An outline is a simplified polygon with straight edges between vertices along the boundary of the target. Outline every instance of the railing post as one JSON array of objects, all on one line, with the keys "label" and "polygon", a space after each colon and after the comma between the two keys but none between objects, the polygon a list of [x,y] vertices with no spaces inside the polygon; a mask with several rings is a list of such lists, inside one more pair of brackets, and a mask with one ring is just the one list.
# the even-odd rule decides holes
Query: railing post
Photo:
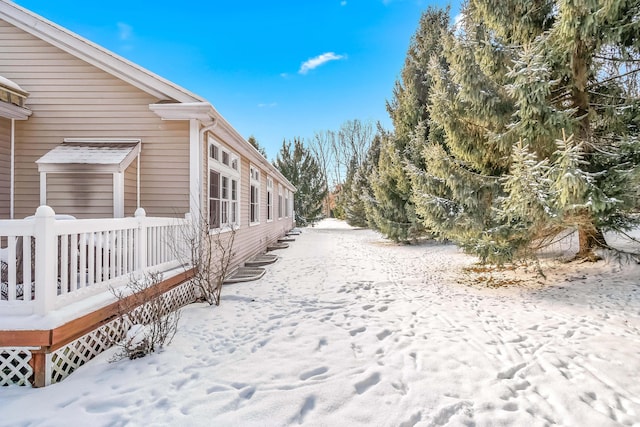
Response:
[{"label": "railing post", "polygon": [[138,273],[143,273],[147,266],[147,227],[145,219],[147,214],[143,208],[138,208],[134,214],[138,221],[138,230],[136,242],[137,247],[135,252],[137,257],[136,264],[136,269]]},{"label": "railing post", "polygon": [[57,295],[57,282],[56,278],[58,257],[57,254],[57,238],[55,230],[55,212],[50,206],[42,205],[36,211],[34,219],[35,253],[35,294],[37,314],[44,315],[55,308],[55,299]]}]

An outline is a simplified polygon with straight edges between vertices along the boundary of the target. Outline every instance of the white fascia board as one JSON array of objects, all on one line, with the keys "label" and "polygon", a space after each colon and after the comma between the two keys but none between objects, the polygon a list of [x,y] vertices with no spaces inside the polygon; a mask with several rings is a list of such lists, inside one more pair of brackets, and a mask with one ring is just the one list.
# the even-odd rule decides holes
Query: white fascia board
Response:
[{"label": "white fascia board", "polygon": [[32,112],[30,109],[22,107],[12,104],[0,101],[0,117],[9,118],[7,119],[26,120],[30,115],[31,117]]},{"label": "white fascia board", "polygon": [[102,47],[46,19],[26,9],[6,0],[0,0],[0,18],[13,25],[89,63],[127,82],[149,94],[162,99],[168,98],[183,102],[205,101],[201,97]]},{"label": "white fascia board", "polygon": [[141,143],[141,138],[111,138],[107,137],[103,138],[67,137],[62,139],[64,143],[114,143],[133,144],[137,144]]},{"label": "white fascia board", "polygon": [[192,102],[188,103],[164,103],[150,104],[149,109],[159,117],[164,120],[187,120],[196,119],[200,121],[205,125],[212,124],[217,113],[211,104],[207,102]]},{"label": "white fascia board", "polygon": [[111,174],[121,172],[118,164],[47,164],[38,164],[38,172],[41,173],[106,173]]},{"label": "white fascia board", "polygon": [[119,166],[119,173],[123,173],[139,155],[141,151],[141,144],[139,143],[123,160],[118,166]]}]

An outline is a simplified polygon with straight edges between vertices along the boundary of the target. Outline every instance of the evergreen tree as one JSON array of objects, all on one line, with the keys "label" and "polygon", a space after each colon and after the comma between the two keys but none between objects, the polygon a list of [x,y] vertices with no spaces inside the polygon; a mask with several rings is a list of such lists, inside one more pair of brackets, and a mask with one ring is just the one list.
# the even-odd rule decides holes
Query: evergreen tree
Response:
[{"label": "evergreen tree", "polygon": [[493,41],[490,31],[480,23],[472,22],[466,16],[460,28],[442,33],[444,62],[441,57],[431,58],[429,72],[433,82],[427,109],[430,113],[430,131],[428,135],[414,134],[414,146],[423,146],[421,154],[426,168],[408,167],[412,180],[412,199],[425,226],[442,238],[453,240],[467,251],[486,259],[510,257],[511,252],[510,242],[494,213],[494,205],[500,194],[499,178],[508,171],[508,157],[511,144],[505,144],[493,137],[496,133],[504,131],[513,111],[512,102],[501,88],[510,62],[509,49]]},{"label": "evergreen tree", "polygon": [[429,7],[422,15],[416,32],[411,39],[400,80],[395,83],[392,101],[386,105],[394,126],[394,135],[388,134],[382,136],[377,173],[372,181],[373,191],[377,202],[373,207],[373,217],[377,229],[390,238],[397,241],[405,241],[423,234],[425,230],[417,216],[411,193],[412,186],[410,176],[407,171],[407,165],[423,169],[424,165],[421,156],[422,144],[413,145],[415,132],[420,132],[422,139],[426,138],[430,130],[430,114],[426,107],[433,82],[428,72],[429,61],[434,56],[441,55],[443,46],[441,33],[449,27],[449,11]]},{"label": "evergreen tree", "polygon": [[638,4],[624,1],[575,3],[563,1],[490,1],[472,0],[464,8],[462,26],[446,36],[446,66],[433,60],[430,71],[435,83],[428,110],[439,131],[430,133],[422,153],[427,171],[412,169],[414,201],[426,224],[486,260],[502,261],[525,255],[563,228],[574,227],[578,232],[580,243],[579,257],[592,258],[594,248],[605,244],[602,231],[628,228],[635,223],[629,213],[633,207],[631,178],[637,170],[640,150],[638,139],[639,102],[637,89],[639,41]]},{"label": "evergreen tree", "polygon": [[376,206],[376,202],[371,183],[371,178],[376,173],[379,159],[380,147],[380,138],[376,134],[361,164],[357,165],[354,158],[348,171],[346,179],[339,194],[339,204],[343,215],[348,224],[357,227],[368,227],[373,229],[377,229],[373,214]]},{"label": "evergreen tree", "polygon": [[354,176],[354,193],[358,198],[364,212],[364,222],[368,228],[376,229],[376,225],[374,217],[376,201],[372,185],[371,178],[377,175],[377,170],[379,161],[381,144],[381,138],[379,134],[376,134],[366,154],[364,161],[357,170]]},{"label": "evergreen tree", "polygon": [[248,141],[253,147],[257,149],[260,154],[264,157],[267,158],[267,154],[265,149],[261,146],[253,135],[251,135],[248,139]]},{"label": "evergreen tree", "polygon": [[306,225],[315,221],[321,213],[323,201],[326,195],[327,189],[324,177],[315,159],[309,150],[305,147],[300,139],[296,138],[293,142],[293,150],[290,142],[284,141],[275,161],[274,166],[295,186],[297,190],[294,196],[294,203],[296,214],[296,220],[299,225]]},{"label": "evergreen tree", "polygon": [[[635,202],[629,197],[633,184],[631,172],[640,165],[640,146],[638,127],[640,123],[640,100],[637,89],[640,67],[640,7],[639,3],[618,0],[609,2],[549,2],[545,15],[545,23],[519,52],[512,71],[508,76],[513,82],[508,89],[516,103],[517,111],[510,132],[525,140],[539,153],[539,157],[550,161],[551,174],[555,179],[551,194],[555,209],[550,219],[575,228],[579,237],[579,258],[594,258],[593,249],[606,245],[604,232],[610,230],[625,230],[637,224],[630,214]],[[541,73],[548,75],[537,96],[532,96],[528,88],[537,82]],[[510,18],[498,15],[495,19],[496,25],[501,25]],[[554,151],[547,155],[550,138],[557,143]],[[523,197],[514,192],[511,197]],[[531,123],[533,117],[537,122],[535,126]]]},{"label": "evergreen tree", "polygon": [[397,242],[406,242],[423,234],[424,230],[417,219],[413,205],[409,200],[411,188],[411,184],[405,172],[405,160],[399,147],[399,143],[395,136],[388,132],[380,132],[380,149],[377,167],[370,178],[371,188],[375,201],[371,206],[372,211],[370,217],[375,225],[375,229],[387,237]]},{"label": "evergreen tree", "polygon": [[358,169],[358,165],[353,157],[348,168],[346,178],[339,195],[337,203],[341,208],[341,210],[347,223],[356,227],[364,227],[367,225],[366,220],[366,215],[364,205],[359,196],[355,181],[355,176]]}]

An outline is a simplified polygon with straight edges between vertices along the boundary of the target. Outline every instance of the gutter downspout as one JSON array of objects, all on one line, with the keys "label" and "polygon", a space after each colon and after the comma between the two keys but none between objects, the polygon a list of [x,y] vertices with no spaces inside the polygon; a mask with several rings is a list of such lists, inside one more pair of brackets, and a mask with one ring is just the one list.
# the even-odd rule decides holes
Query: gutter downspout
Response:
[{"label": "gutter downspout", "polygon": [[141,192],[140,190],[141,188],[140,180],[141,176],[140,169],[141,163],[140,156],[141,154],[139,150],[137,157],[136,162],[137,160],[136,169],[136,186],[137,184],[136,193],[136,210],[140,208]]},{"label": "gutter downspout", "polygon": [[10,176],[10,219],[14,219],[14,215],[15,183],[15,119],[11,119],[11,145]]},{"label": "gutter downspout", "polygon": [[190,133],[191,137],[190,146],[190,213],[193,219],[202,217],[201,210],[204,186],[203,181],[204,175],[202,169],[202,155],[204,138],[204,134],[217,126],[218,120],[212,117],[212,123],[200,129],[199,126],[200,121],[196,119],[190,119]]}]

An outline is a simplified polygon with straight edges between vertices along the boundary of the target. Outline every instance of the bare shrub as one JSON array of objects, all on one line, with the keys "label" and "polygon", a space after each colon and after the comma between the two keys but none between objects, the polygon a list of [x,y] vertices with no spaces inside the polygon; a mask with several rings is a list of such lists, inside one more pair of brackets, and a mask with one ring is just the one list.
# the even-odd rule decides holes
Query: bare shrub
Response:
[{"label": "bare shrub", "polygon": [[119,360],[125,358],[134,359],[143,357],[170,344],[176,333],[180,316],[180,312],[175,301],[166,293],[158,295],[156,287],[162,280],[162,274],[157,272],[150,272],[139,278],[132,277],[124,289],[110,289],[118,301],[118,315],[124,329],[128,329],[126,336],[120,341],[113,344],[121,349],[114,355],[113,360]]},{"label": "bare shrub", "polygon": [[219,228],[211,229],[208,219],[201,214],[200,218],[193,218],[189,226],[182,228],[181,245],[187,249],[177,255],[184,265],[194,269],[194,275],[191,279],[199,293],[199,299],[211,305],[219,305],[223,282],[228,273],[234,253],[233,249],[237,227],[231,225],[223,229]]}]

